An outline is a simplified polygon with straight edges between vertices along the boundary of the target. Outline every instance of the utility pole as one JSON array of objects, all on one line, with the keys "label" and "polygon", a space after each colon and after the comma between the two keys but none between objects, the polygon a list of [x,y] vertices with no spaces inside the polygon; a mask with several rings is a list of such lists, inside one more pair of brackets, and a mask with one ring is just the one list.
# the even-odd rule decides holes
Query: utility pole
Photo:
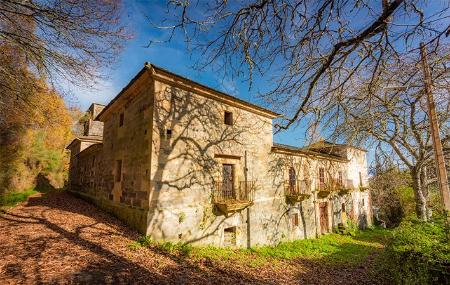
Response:
[{"label": "utility pole", "polygon": [[445,213],[448,222],[450,219],[450,196],[447,173],[445,163],[442,145],[439,135],[439,127],[436,113],[435,104],[432,92],[432,85],[430,71],[429,66],[427,60],[427,53],[425,45],[422,43],[420,44],[422,64],[423,68],[425,91],[427,96],[428,110],[433,146],[436,162],[438,182]]}]

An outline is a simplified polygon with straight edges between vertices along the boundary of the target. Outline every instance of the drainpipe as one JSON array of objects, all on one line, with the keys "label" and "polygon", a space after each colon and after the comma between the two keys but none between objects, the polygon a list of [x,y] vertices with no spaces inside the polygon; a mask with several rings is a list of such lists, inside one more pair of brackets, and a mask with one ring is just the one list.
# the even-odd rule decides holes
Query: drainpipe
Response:
[{"label": "drainpipe", "polygon": [[[247,207],[246,209],[247,219],[246,224],[247,222],[247,248],[249,248],[251,247],[250,226],[250,207]],[[247,157],[247,151],[245,151],[244,156],[244,168],[245,186],[245,190],[248,196],[248,176]]]},{"label": "drainpipe", "polygon": [[[314,215],[315,232],[315,235],[317,239],[318,237],[317,220],[317,213],[316,204],[317,206],[316,196],[317,192],[315,191],[314,190],[313,199]],[[317,182],[315,178],[314,180],[314,186],[316,186],[315,183]]]}]

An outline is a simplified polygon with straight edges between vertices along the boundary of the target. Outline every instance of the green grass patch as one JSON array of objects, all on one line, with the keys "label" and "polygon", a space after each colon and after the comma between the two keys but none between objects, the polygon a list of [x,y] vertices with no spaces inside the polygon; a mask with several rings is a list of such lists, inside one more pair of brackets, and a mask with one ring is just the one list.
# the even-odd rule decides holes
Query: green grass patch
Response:
[{"label": "green grass patch", "polygon": [[160,243],[153,241],[148,237],[142,237],[137,241],[129,245],[132,248],[148,247],[172,254],[176,254],[195,259],[209,259],[217,261],[227,261],[231,260],[244,263],[253,267],[257,267],[268,262],[275,262],[285,260],[290,260],[299,258],[310,259],[315,259],[334,264],[341,264],[354,265],[359,264],[365,260],[372,252],[383,249],[383,245],[388,231],[380,229],[374,229],[372,230],[360,231],[353,236],[337,234],[330,234],[317,239],[300,240],[280,243],[276,246],[259,246],[248,249],[230,248],[220,248],[211,246],[201,247],[193,246],[183,243],[176,243],[166,242]]},{"label": "green grass patch", "polygon": [[16,192],[11,192],[1,195],[0,196],[0,207],[12,207],[19,203],[20,202],[27,200],[27,198],[31,195],[38,193],[38,191],[37,191],[33,188],[34,189],[29,189],[24,191]]},{"label": "green grass patch", "polygon": [[340,264],[348,264],[352,265],[359,264],[368,257],[368,255],[377,250],[381,250],[383,247],[382,241],[386,232],[383,230],[376,229],[358,232],[354,236],[337,234],[332,234],[326,235],[318,239],[299,240],[290,242],[285,242],[273,247],[266,246],[253,248],[248,250],[261,256],[282,259],[308,258],[309,259],[320,259],[326,262]]}]

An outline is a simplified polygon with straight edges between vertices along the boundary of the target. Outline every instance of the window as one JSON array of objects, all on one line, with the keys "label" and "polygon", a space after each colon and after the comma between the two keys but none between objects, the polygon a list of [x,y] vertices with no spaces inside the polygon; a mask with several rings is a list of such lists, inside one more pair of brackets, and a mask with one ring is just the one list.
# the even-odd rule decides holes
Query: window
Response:
[{"label": "window", "polygon": [[224,123],[227,125],[233,125],[233,114],[231,112],[225,111],[224,114]]},{"label": "window", "polygon": [[172,129],[166,129],[166,139],[171,139],[172,135]]},{"label": "window", "polygon": [[343,175],[342,171],[339,171],[338,174],[338,181],[339,185],[343,185]]},{"label": "window", "polygon": [[116,182],[120,182],[121,181],[122,171],[122,160],[117,160],[116,163]]},{"label": "window", "polygon": [[294,227],[298,227],[299,223],[299,217],[298,213],[294,213],[296,214],[293,214],[291,218],[292,226]]},{"label": "window", "polygon": [[289,170],[289,189],[291,193],[295,192],[296,188],[296,173],[294,168],[292,167],[290,167]]},{"label": "window", "polygon": [[359,172],[359,185],[362,186],[363,186],[362,179],[362,174],[363,173]]},{"label": "window", "polygon": [[321,183],[325,183],[325,175],[324,168],[320,167],[319,170],[319,182]]},{"label": "window", "polygon": [[123,126],[124,122],[124,113],[122,113],[120,114],[119,123],[119,127]]},{"label": "window", "polygon": [[346,211],[345,208],[345,203],[342,203],[341,208],[342,212],[344,213]]},{"label": "window", "polygon": [[224,229],[224,246],[232,246],[236,245],[236,227],[230,227]]},{"label": "window", "polygon": [[362,206],[365,206],[365,201],[363,197],[362,202]]}]

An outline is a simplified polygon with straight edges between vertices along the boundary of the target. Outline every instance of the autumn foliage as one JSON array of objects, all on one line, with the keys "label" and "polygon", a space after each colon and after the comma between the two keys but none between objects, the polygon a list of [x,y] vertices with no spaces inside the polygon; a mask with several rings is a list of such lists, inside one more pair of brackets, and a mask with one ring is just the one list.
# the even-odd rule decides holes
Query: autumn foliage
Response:
[{"label": "autumn foliage", "polygon": [[67,156],[64,147],[72,136],[71,130],[72,122],[70,111],[65,105],[64,101],[58,93],[47,85],[44,79],[38,78],[27,68],[26,61],[19,54],[15,53],[13,47],[6,45],[0,45],[0,58],[4,69],[8,69],[9,75],[13,73],[15,77],[21,78],[21,80],[7,80],[12,77],[1,75],[2,82],[0,89],[1,96],[0,103],[0,194],[9,191],[27,189],[33,187],[39,175],[48,180],[56,187],[63,187],[65,176],[65,171],[67,167]]}]

